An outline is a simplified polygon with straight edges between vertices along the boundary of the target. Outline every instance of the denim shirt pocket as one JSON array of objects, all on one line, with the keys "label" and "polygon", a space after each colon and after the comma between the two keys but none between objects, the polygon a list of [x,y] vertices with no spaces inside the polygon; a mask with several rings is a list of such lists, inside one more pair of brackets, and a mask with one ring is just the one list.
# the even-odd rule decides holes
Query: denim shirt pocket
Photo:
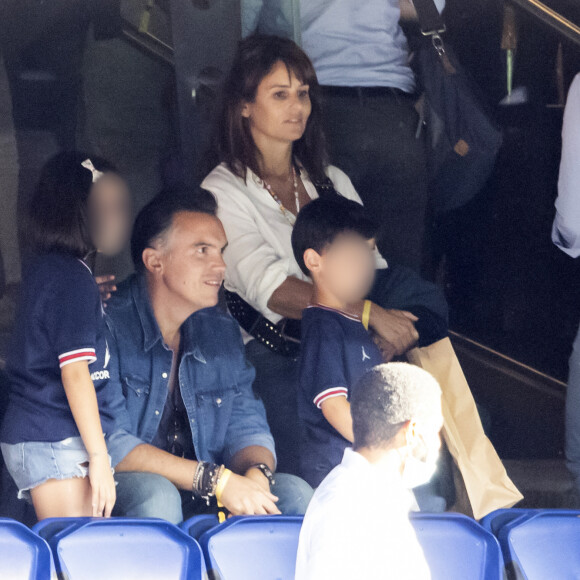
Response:
[{"label": "denim shirt pocket", "polygon": [[150,391],[150,382],[140,377],[134,375],[130,375],[123,378],[124,393],[126,397],[131,394],[137,397],[142,397],[148,395]]},{"label": "denim shirt pocket", "polygon": [[206,452],[209,458],[219,461],[226,443],[226,435],[232,420],[232,415],[236,398],[240,396],[241,392],[238,386],[234,384],[229,387],[220,386],[219,388],[206,390],[196,393],[196,414],[198,422],[199,451],[201,460],[205,460]]},{"label": "denim shirt pocket", "polygon": [[142,424],[142,419],[148,404],[149,395],[151,390],[151,386],[150,381],[136,375],[129,375],[122,378],[122,387],[126,402],[126,407],[133,426],[137,432],[138,426]]}]

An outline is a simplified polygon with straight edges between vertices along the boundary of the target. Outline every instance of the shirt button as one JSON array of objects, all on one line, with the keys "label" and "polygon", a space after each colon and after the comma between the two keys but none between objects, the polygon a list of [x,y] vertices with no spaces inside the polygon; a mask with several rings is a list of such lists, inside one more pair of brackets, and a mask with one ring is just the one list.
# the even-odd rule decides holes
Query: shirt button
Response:
[{"label": "shirt button", "polygon": [[155,410],[155,415],[159,415],[160,413],[160,411],[159,410]]},{"label": "shirt button", "polygon": [[163,373],[162,374],[162,378],[166,379],[168,376],[169,375],[165,372]]},{"label": "shirt button", "polygon": [[222,399],[218,397],[216,400],[216,403],[218,406],[221,405],[222,401]]}]

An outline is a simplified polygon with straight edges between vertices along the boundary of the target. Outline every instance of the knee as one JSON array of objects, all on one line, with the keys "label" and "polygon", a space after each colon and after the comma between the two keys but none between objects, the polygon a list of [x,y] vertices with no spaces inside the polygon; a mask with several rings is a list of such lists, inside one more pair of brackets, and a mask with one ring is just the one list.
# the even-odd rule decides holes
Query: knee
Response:
[{"label": "knee", "polygon": [[277,505],[283,515],[304,515],[314,492],[313,488],[304,480],[294,475],[282,473],[276,473],[276,482],[272,489],[272,493],[278,497]]},{"label": "knee", "polygon": [[166,478],[157,474],[128,472],[116,474],[117,486],[117,501],[115,508],[114,515],[140,518],[151,517],[164,519],[174,524],[179,524],[183,519],[181,501],[181,496],[177,488]]}]

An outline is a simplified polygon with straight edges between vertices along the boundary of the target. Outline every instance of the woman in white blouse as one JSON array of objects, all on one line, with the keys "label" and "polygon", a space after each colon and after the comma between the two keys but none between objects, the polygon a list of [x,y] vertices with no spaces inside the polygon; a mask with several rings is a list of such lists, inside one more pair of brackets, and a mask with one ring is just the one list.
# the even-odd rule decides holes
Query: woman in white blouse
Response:
[{"label": "woman in white blouse", "polygon": [[[277,447],[280,470],[295,472],[298,435],[296,412],[296,358],[279,348],[271,350],[276,341],[263,336],[274,325],[280,327],[284,320],[299,320],[311,297],[312,283],[301,271],[292,254],[291,233],[297,211],[332,186],[337,193],[362,203],[346,174],[328,164],[321,122],[321,102],[319,86],[312,64],[304,52],[291,40],[270,36],[253,36],[242,41],[224,88],[224,98],[217,149],[220,163],[203,181],[202,186],[218,197],[218,213],[227,234],[228,244],[224,257],[227,265],[225,288],[235,293],[262,316],[257,323],[251,316],[249,325],[240,320],[242,326],[255,326],[252,333],[261,340],[247,340],[246,352],[256,371],[255,390],[263,399]],[[418,342],[423,346],[444,337],[447,331],[447,309],[445,300],[437,288],[406,269],[388,264],[376,251],[377,274],[375,284],[369,298],[372,302],[370,324],[387,360],[402,354]],[[352,304],[352,313],[358,316],[362,313],[362,304]]]}]

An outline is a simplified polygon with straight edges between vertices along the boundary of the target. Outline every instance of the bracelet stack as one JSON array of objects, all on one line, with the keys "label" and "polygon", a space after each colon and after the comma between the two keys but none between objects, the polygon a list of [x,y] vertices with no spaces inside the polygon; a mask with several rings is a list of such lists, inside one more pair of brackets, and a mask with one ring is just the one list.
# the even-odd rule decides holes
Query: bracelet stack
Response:
[{"label": "bracelet stack", "polygon": [[[223,475],[229,471],[224,466],[209,462],[203,462],[199,461],[194,474],[192,489],[192,493],[194,498],[202,499],[209,505],[211,498],[216,495],[216,489]],[[220,487],[220,496],[225,486],[225,481]],[[226,480],[229,479],[229,472]]]},{"label": "bracelet stack", "polygon": [[223,506],[221,500],[224,489],[232,474],[232,471],[228,469],[224,469],[218,480],[215,491],[215,496],[217,500],[219,507]]}]

